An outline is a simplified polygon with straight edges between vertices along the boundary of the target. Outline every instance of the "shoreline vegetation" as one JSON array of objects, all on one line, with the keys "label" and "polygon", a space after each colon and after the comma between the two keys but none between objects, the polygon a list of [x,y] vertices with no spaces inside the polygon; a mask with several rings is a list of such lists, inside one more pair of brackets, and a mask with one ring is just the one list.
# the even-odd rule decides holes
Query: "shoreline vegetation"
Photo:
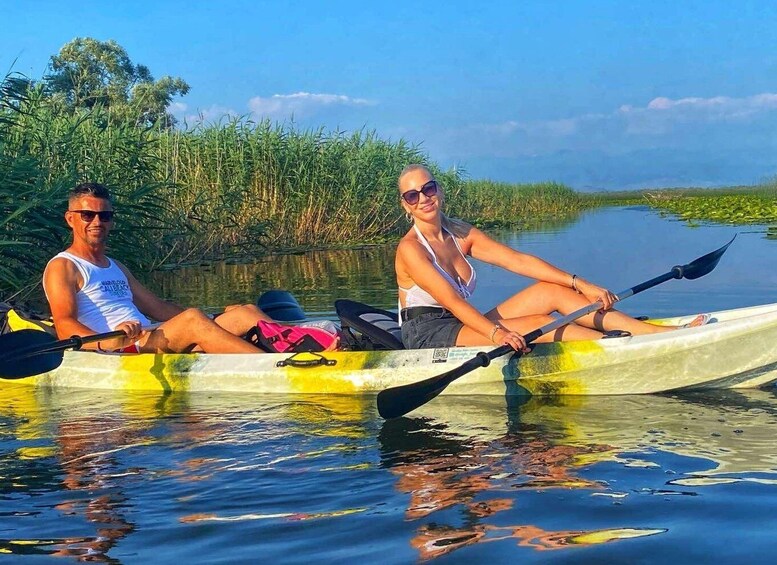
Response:
[{"label": "shoreline vegetation", "polygon": [[366,130],[349,133],[297,129],[294,125],[236,119],[188,128],[173,128],[113,120],[110,107],[100,105],[67,111],[41,88],[15,77],[7,77],[0,89],[0,300],[19,292],[22,298],[34,291],[47,260],[68,244],[69,233],[62,218],[69,188],[86,180],[105,183],[113,192],[117,217],[109,252],[139,272],[206,260],[261,256],[274,251],[358,245],[391,241],[407,227],[398,202],[396,179],[404,166],[417,161],[428,165],[440,179],[452,204],[447,211],[486,227],[509,225],[523,226],[568,217],[596,204],[596,200],[557,183],[511,184],[466,179],[462,171],[441,171],[418,147],[403,140],[386,141]]},{"label": "shoreline vegetation", "polygon": [[[580,193],[558,182],[514,184],[468,179],[464,171],[442,170],[417,146],[403,140],[382,140],[375,131],[339,132],[297,129],[294,125],[233,119],[211,124],[180,128],[115,119],[109,106],[99,105],[67,112],[59,101],[25,79],[10,74],[0,85],[0,300],[28,300],[41,294],[38,280],[47,260],[68,245],[68,231],[62,218],[69,188],[86,180],[105,183],[113,192],[118,216],[109,252],[140,273],[205,261],[228,259],[247,260],[277,252],[322,248],[345,248],[391,241],[407,228],[397,198],[396,179],[405,164],[424,162],[440,180],[451,203],[446,212],[485,228],[529,229],[546,222],[573,221],[583,210],[610,205],[644,204],[689,221],[772,224],[777,223],[777,183],[724,189],[680,189],[609,193]],[[766,236],[777,237],[774,224]]]}]

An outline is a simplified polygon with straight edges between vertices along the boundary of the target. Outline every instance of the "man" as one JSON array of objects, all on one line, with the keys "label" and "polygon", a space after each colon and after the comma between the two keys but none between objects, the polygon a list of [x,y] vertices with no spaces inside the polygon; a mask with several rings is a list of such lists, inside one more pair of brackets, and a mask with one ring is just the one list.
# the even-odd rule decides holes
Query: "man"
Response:
[{"label": "man", "polygon": [[[210,353],[256,353],[260,350],[240,337],[260,320],[271,320],[260,309],[252,305],[236,306],[228,309],[214,321],[197,308],[186,309],[160,299],[144,286],[120,263],[106,256],[105,251],[107,238],[113,226],[113,210],[108,189],[98,183],[82,183],[70,191],[65,219],[74,232],[72,245],[49,262],[43,274],[43,284],[58,336],[63,339],[75,335],[85,336],[117,330],[123,330],[127,336],[84,346],[102,350],[151,353],[200,351]],[[163,322],[155,328],[148,330],[149,318]]]}]

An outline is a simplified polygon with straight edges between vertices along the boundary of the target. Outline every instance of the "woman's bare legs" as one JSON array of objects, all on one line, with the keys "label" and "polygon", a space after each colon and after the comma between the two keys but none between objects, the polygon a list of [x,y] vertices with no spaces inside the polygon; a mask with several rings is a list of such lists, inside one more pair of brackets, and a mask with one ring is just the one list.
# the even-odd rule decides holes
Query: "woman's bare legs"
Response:
[{"label": "woman's bare legs", "polygon": [[[550,314],[554,312],[566,315],[591,304],[586,297],[568,288],[551,283],[539,282],[521,291],[484,315],[488,318],[524,335],[555,320]],[[633,318],[616,310],[610,310],[606,312],[594,312],[583,317],[578,320],[551,333],[540,337],[537,342],[589,340],[602,338],[602,332],[613,330],[624,330],[636,335],[672,331],[672,327],[651,325]],[[466,327],[459,332],[456,345],[484,345],[492,343],[487,338]]]},{"label": "woman's bare legs", "polygon": [[[602,337],[603,333],[572,323],[557,329],[551,333],[546,334],[535,340],[537,343],[559,341],[594,340]],[[553,317],[549,315],[531,315],[514,318],[504,319],[492,316],[493,310],[486,315],[490,319],[497,321],[504,327],[524,335],[553,321]],[[467,327],[463,327],[457,337],[456,346],[472,346],[493,344],[488,338]]]},{"label": "woman's bare legs", "polygon": [[[505,325],[509,324],[511,320],[539,314],[546,315],[556,311],[565,316],[590,304],[587,298],[571,289],[551,283],[539,282],[519,292],[486,314],[490,320],[505,320]],[[615,310],[604,312],[594,312],[579,319],[576,323],[601,332],[613,330],[624,330],[636,335],[671,331],[675,328],[648,324]],[[563,339],[578,339],[570,333]],[[596,339],[597,338],[583,337],[579,339]]]}]

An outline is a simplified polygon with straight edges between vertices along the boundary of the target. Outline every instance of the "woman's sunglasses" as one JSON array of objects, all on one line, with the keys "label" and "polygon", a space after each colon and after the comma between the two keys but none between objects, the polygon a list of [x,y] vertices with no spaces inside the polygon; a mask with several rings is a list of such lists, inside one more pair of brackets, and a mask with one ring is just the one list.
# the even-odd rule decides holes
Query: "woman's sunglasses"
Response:
[{"label": "woman's sunglasses", "polygon": [[438,191],[438,185],[435,180],[431,180],[423,185],[419,190],[409,190],[401,194],[401,197],[410,205],[414,205],[418,203],[420,198],[420,194],[423,193],[428,199],[436,195]]},{"label": "woman's sunglasses", "polygon": [[84,222],[89,223],[93,221],[98,216],[101,222],[106,223],[112,221],[115,211],[103,211],[81,210],[70,210],[68,211],[80,214],[81,218]]}]

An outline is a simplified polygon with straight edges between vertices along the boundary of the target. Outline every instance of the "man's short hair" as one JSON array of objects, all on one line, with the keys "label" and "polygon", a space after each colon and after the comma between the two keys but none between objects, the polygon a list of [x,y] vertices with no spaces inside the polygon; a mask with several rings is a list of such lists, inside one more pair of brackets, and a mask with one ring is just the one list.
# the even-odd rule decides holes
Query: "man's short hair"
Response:
[{"label": "man's short hair", "polygon": [[70,190],[68,200],[71,202],[86,196],[90,196],[110,201],[111,197],[108,189],[104,185],[97,183],[92,183],[88,182],[79,184]]}]

